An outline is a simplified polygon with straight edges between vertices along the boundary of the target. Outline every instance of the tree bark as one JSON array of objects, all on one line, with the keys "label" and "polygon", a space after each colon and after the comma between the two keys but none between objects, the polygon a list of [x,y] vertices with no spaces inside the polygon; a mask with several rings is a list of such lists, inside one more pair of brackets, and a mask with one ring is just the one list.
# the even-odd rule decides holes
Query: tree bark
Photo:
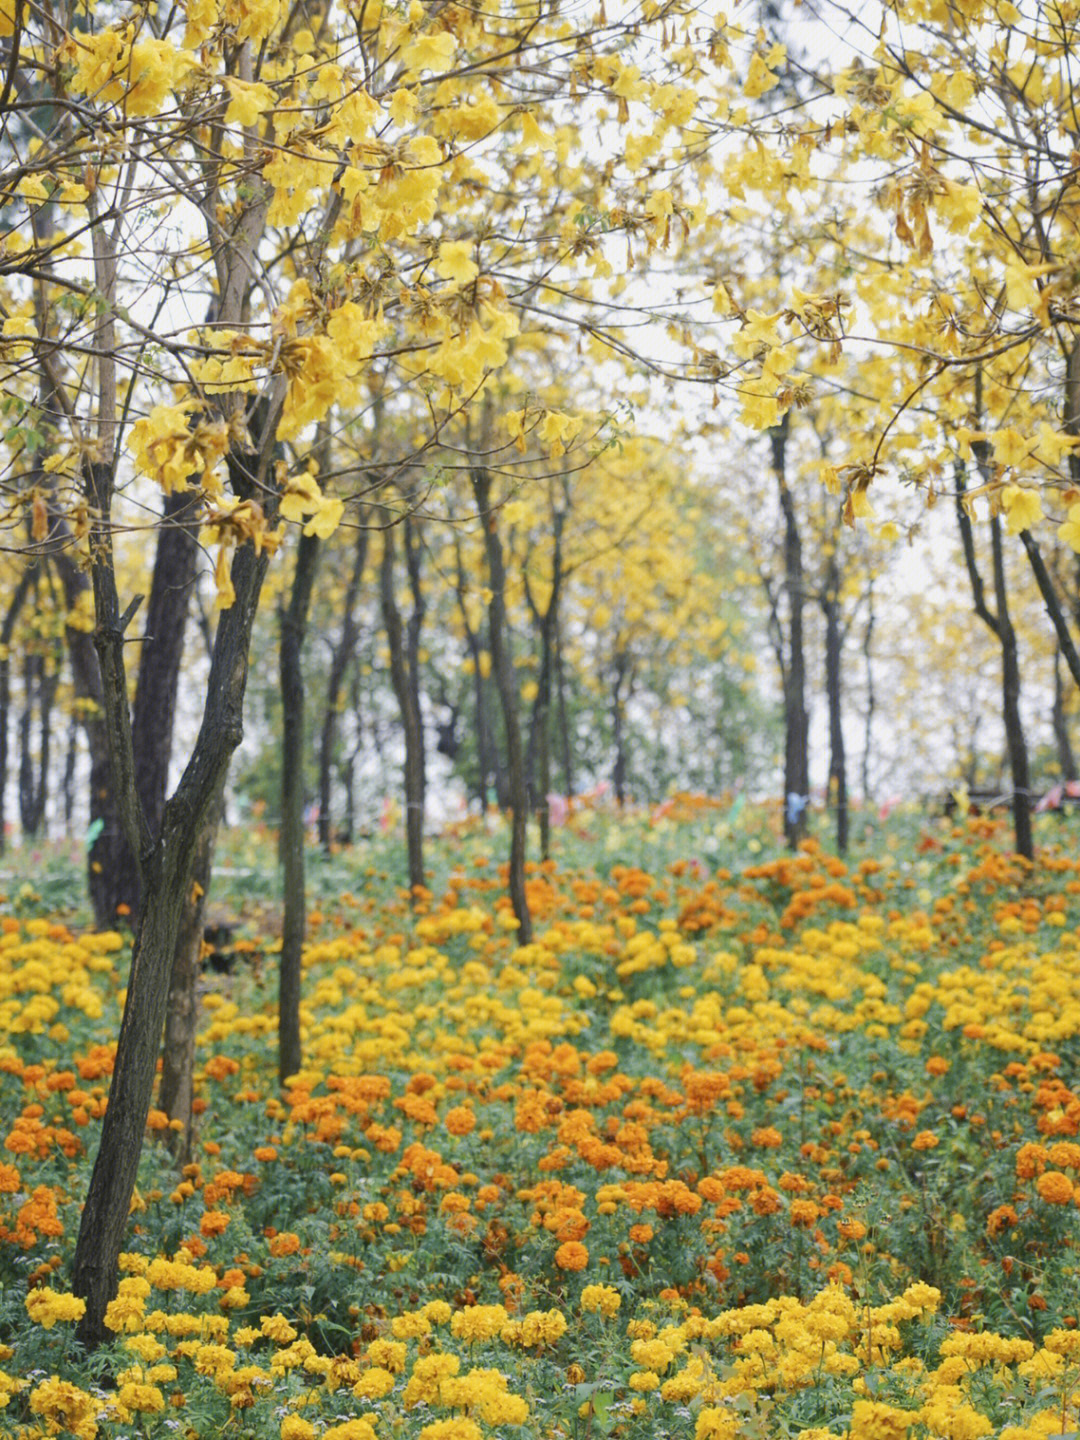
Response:
[{"label": "tree bark", "polygon": [[12,594],[0,628],[0,855],[4,852],[6,845],[6,814],[5,799],[9,760],[10,682],[10,649],[16,624],[35,581],[35,568],[27,563]]},{"label": "tree bark", "polygon": [[[87,886],[97,929],[104,930],[114,926],[116,917],[112,904],[108,870],[110,856],[115,853],[119,821],[114,800],[102,681],[92,634],[76,625],[67,624],[65,632],[74,690],[74,708],[83,726],[89,757],[89,842],[87,848]],[[54,516],[51,520],[53,531],[59,531],[58,544],[48,558],[58,574],[68,615],[78,614],[80,601],[92,585],[87,575],[79,569],[70,548],[71,538],[61,520]]]},{"label": "tree bark", "polygon": [[[198,558],[195,515],[198,502],[197,492],[178,491],[166,496],[159,529],[143,637],[139,647],[138,676],[132,714],[132,735],[137,790],[149,830],[156,834],[165,802],[185,634]],[[141,902],[138,861],[123,835],[117,831],[109,869],[111,913],[124,904],[135,921]]]},{"label": "tree bark", "polygon": [[[957,468],[956,510],[966,568],[971,586],[975,613],[997,638],[1002,655],[1002,711],[1013,790],[1012,806],[1015,850],[1022,856],[1033,860],[1034,850],[1028,754],[1019,708],[1020,676],[1016,638],[1009,614],[1000,517],[995,515],[991,520],[992,566],[996,613],[990,609],[976,553],[972,521],[965,504],[965,478],[962,466]],[[982,480],[989,481],[993,474],[988,442],[976,441],[972,447]],[[976,371],[975,416],[981,415],[981,372]]]},{"label": "tree bark", "polygon": [[615,756],[612,775],[614,793],[617,804],[621,807],[626,803],[626,784],[628,764],[625,741],[625,722],[626,696],[623,691],[623,686],[629,675],[629,661],[624,649],[616,648],[614,659],[614,682],[612,690],[612,713],[613,741]]},{"label": "tree bark", "polygon": [[809,807],[809,718],[805,701],[806,675],[804,628],[805,598],[801,538],[793,497],[787,482],[786,464],[790,419],[786,412],[781,423],[770,431],[773,470],[777,481],[784,522],[784,587],[788,605],[787,662],[783,669],[783,690],[785,721],[784,832],[789,848],[795,849],[807,831]]},{"label": "tree bark", "polygon": [[[242,711],[252,627],[268,559],[249,545],[238,549],[231,568],[236,600],[219,621],[207,690],[207,703],[195,748],[175,793],[165,804],[159,835],[141,847],[143,906],[135,941],[107,1108],[76,1244],[72,1274],[72,1291],[87,1302],[77,1333],[83,1345],[94,1347],[110,1337],[104,1323],[105,1310],[116,1290],[118,1257],[124,1240],[163,1031],[173,957],[189,891],[195,849],[210,808],[222,788],[232,755],[242,736]],[[110,748],[128,834],[138,837],[138,810],[122,654],[123,637],[111,564],[108,503],[97,507],[98,562],[93,568],[104,699]],[[230,457],[230,471],[241,467],[241,457]],[[253,473],[258,467],[257,457],[244,457]],[[96,483],[91,488],[96,499],[103,487]]]},{"label": "tree bark", "polygon": [[1070,735],[1064,700],[1064,689],[1061,678],[1060,649],[1055,650],[1054,663],[1054,697],[1052,713],[1052,721],[1059,764],[1063,780],[1075,780],[1077,776],[1076,763]]},{"label": "tree bark", "polygon": [[477,793],[481,814],[485,812],[489,803],[489,781],[494,781],[497,767],[494,758],[485,684],[481,666],[481,646],[479,637],[470,624],[465,598],[467,588],[460,539],[455,535],[456,577],[455,594],[468,651],[472,662],[478,773]]},{"label": "tree bark", "polygon": [[222,792],[211,805],[195,845],[190,884],[179,928],[170,972],[163,1045],[158,1107],[174,1122],[179,1122],[179,1130],[170,1130],[168,1144],[178,1165],[190,1162],[193,1139],[194,1072],[198,1021],[197,998],[206,910],[211,882],[214,850],[225,799]]},{"label": "tree bark", "polygon": [[849,817],[846,760],[842,720],[842,632],[840,622],[839,573],[834,554],[829,560],[822,602],[826,624],[826,689],[829,718],[830,751],[828,794],[835,815],[837,852],[842,855],[847,853],[849,836]]},{"label": "tree bark", "polygon": [[995,599],[1002,656],[1003,712],[1013,789],[1012,807],[1015,845],[1018,853],[1029,860],[1034,860],[1034,845],[1032,825],[1032,803],[1028,752],[1020,711],[1021,679],[1016,636],[1009,613],[1000,516],[994,516],[991,521],[991,533]]},{"label": "tree bark", "polygon": [[283,715],[281,854],[283,865],[283,930],[279,974],[279,1079],[282,1085],[302,1068],[300,1016],[302,951],[306,929],[304,802],[304,714],[305,702],[302,651],[320,550],[318,538],[304,534],[300,538],[289,603],[280,620],[280,678]]},{"label": "tree bark", "polygon": [[342,630],[338,642],[332,645],[326,686],[319,752],[319,811],[318,828],[319,842],[324,851],[330,852],[334,836],[331,816],[333,771],[339,710],[348,668],[354,659],[359,634],[356,607],[368,550],[369,533],[362,516],[356,533],[352,563],[343,606]]},{"label": "tree bark", "polygon": [[[406,837],[410,888],[423,887],[425,879],[423,850],[425,757],[422,719],[420,713],[418,683],[413,671],[418,649],[419,627],[424,612],[416,600],[419,583],[417,574],[414,589],[414,607],[409,623],[408,644],[395,593],[395,530],[392,525],[383,531],[383,550],[380,568],[380,593],[382,613],[388,641],[391,681],[401,716],[405,750],[403,775],[404,785]],[[408,553],[412,546],[406,530],[405,544]],[[410,574],[416,561],[409,557]]]},{"label": "tree bark", "polygon": [[551,843],[551,820],[548,796],[551,787],[550,768],[550,719],[555,636],[557,630],[562,574],[562,534],[565,521],[565,511],[555,509],[553,517],[552,585],[547,607],[541,614],[526,582],[526,596],[534,622],[538,626],[540,642],[540,661],[536,694],[531,717],[527,763],[527,777],[539,826],[541,853],[543,860],[549,859]]},{"label": "tree bark", "polygon": [[509,865],[509,892],[514,913],[519,923],[518,938],[520,945],[531,943],[532,928],[525,885],[528,799],[518,709],[518,696],[506,626],[505,598],[506,578],[504,555],[497,527],[497,517],[491,508],[491,477],[486,469],[475,465],[471,471],[472,488],[480,522],[483,526],[491,597],[488,608],[490,647],[492,667],[502,711],[511,807],[511,847]]}]

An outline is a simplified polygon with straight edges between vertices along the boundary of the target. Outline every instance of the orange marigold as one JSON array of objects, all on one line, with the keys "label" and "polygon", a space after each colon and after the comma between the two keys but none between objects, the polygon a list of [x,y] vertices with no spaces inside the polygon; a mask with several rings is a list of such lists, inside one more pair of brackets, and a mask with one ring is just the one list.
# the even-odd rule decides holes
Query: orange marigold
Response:
[{"label": "orange marigold", "polygon": [[569,1271],[581,1271],[588,1265],[589,1253],[585,1245],[577,1241],[568,1241],[559,1246],[555,1253],[555,1264],[561,1269]]},{"label": "orange marigold", "polygon": [[1044,1201],[1053,1204],[1067,1204],[1073,1197],[1073,1183],[1065,1173],[1054,1170],[1048,1170],[1039,1177],[1036,1183],[1037,1192]]}]

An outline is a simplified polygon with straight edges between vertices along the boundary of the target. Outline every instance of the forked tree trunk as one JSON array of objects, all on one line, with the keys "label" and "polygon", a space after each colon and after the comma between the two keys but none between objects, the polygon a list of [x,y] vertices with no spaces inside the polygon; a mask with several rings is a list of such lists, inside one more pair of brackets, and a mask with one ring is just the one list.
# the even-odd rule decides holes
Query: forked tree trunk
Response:
[{"label": "forked tree trunk", "polygon": [[[163,1033],[171,969],[189,892],[196,846],[211,807],[222,789],[231,757],[242,736],[242,711],[252,627],[268,559],[249,546],[238,549],[232,568],[235,604],[222,613],[216,634],[206,708],[196,745],[179,785],[164,807],[160,832],[141,848],[143,904],[134,946],[109,1098],[76,1244],[72,1273],[72,1291],[87,1302],[77,1333],[82,1343],[93,1348],[110,1337],[104,1323],[105,1311],[116,1290],[118,1256],[123,1245]],[[122,651],[123,633],[111,563],[108,502],[111,477],[90,482],[91,496],[105,493],[106,501],[98,506],[101,561],[93,569],[105,711],[119,797],[126,803],[125,828],[134,838],[139,832]],[[230,458],[230,469],[257,470],[255,457]]]},{"label": "forked tree trunk", "polygon": [[301,535],[289,603],[281,618],[280,645],[280,679],[283,713],[281,854],[283,865],[283,931],[279,970],[279,1079],[282,1084],[302,1068],[300,1016],[302,950],[306,931],[304,792],[305,695],[302,662],[302,650],[321,544],[315,536]]}]

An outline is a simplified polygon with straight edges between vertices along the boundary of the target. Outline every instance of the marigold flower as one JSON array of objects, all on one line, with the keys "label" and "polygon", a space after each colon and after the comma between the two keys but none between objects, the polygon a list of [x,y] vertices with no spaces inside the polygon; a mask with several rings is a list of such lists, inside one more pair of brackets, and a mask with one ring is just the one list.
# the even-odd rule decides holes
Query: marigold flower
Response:
[{"label": "marigold flower", "polygon": [[454,1136],[462,1137],[470,1134],[476,1125],[476,1116],[471,1107],[463,1105],[451,1108],[443,1119],[447,1130]]},{"label": "marigold flower", "polygon": [[580,1304],[582,1311],[586,1313],[599,1313],[605,1318],[611,1318],[617,1313],[621,1305],[621,1295],[614,1287],[598,1284],[584,1286],[581,1293]]},{"label": "marigold flower", "polygon": [[1067,1204],[1073,1197],[1074,1190],[1073,1183],[1065,1173],[1054,1170],[1047,1170],[1036,1180],[1036,1189],[1040,1197],[1049,1204]]},{"label": "marigold flower", "polygon": [[85,1314],[86,1304],[84,1300],[69,1293],[58,1293],[46,1288],[36,1288],[29,1291],[25,1300],[25,1307],[31,1319],[43,1328],[50,1329],[58,1322],[74,1322],[80,1320]]},{"label": "marigold flower", "polygon": [[568,1271],[580,1271],[586,1268],[589,1258],[589,1253],[585,1245],[577,1241],[569,1241],[559,1246],[554,1255],[555,1264],[561,1269]]},{"label": "marigold flower", "polygon": [[923,1130],[917,1133],[911,1143],[913,1149],[919,1151],[926,1151],[937,1147],[941,1143],[939,1138],[933,1131]]}]

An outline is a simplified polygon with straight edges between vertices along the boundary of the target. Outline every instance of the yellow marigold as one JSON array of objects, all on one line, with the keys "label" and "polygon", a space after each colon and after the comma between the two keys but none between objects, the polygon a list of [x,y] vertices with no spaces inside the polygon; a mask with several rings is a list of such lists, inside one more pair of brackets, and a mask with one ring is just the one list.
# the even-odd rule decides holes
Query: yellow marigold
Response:
[{"label": "yellow marigold", "polygon": [[510,1316],[503,1305],[477,1305],[464,1308],[456,1312],[451,1318],[451,1331],[454,1336],[467,1341],[485,1341],[497,1337]]},{"label": "yellow marigold", "polygon": [[322,1440],[377,1440],[376,1433],[371,1421],[363,1418],[356,1418],[331,1426],[322,1433]]},{"label": "yellow marigold", "polygon": [[585,1286],[581,1292],[580,1305],[583,1312],[590,1313],[598,1313],[607,1318],[614,1317],[621,1305],[621,1296],[614,1287],[597,1284]]},{"label": "yellow marigold", "polygon": [[432,1326],[426,1316],[418,1312],[405,1312],[401,1315],[394,1317],[391,1321],[391,1330],[394,1337],[399,1340],[419,1339],[429,1334]]},{"label": "yellow marigold", "polygon": [[143,1383],[130,1382],[120,1387],[117,1397],[120,1405],[129,1410],[150,1413],[157,1413],[165,1409],[165,1401],[163,1393],[157,1386]]},{"label": "yellow marigold", "polygon": [[314,1424],[296,1415],[288,1415],[282,1419],[280,1427],[280,1440],[315,1440],[317,1433]]},{"label": "yellow marigold", "polygon": [[50,1329],[58,1322],[74,1322],[80,1320],[85,1313],[85,1301],[69,1293],[60,1293],[44,1288],[34,1288],[28,1293],[25,1300],[26,1309],[31,1319],[43,1328]]},{"label": "yellow marigold", "polygon": [[426,1425],[419,1431],[419,1440],[482,1440],[482,1432],[476,1422],[466,1417],[454,1417]]},{"label": "yellow marigold", "polygon": [[922,1130],[917,1133],[911,1143],[913,1149],[919,1151],[929,1150],[937,1147],[940,1143],[940,1138],[931,1130]]},{"label": "yellow marigold", "polygon": [[911,1426],[919,1420],[919,1414],[904,1411],[882,1402],[858,1400],[853,1407],[850,1431],[851,1440],[904,1440]]},{"label": "yellow marigold", "polygon": [[695,1429],[695,1440],[732,1440],[740,1428],[740,1413],[727,1407],[705,1406],[698,1413]]},{"label": "yellow marigold", "polygon": [[98,1428],[94,1417],[100,1406],[99,1400],[73,1384],[53,1376],[35,1387],[30,1396],[29,1405],[32,1413],[46,1418],[47,1428],[46,1433],[57,1433],[63,1429],[70,1431],[80,1440],[94,1440]]},{"label": "yellow marigold", "polygon": [[379,1338],[369,1343],[366,1351],[367,1357],[373,1366],[384,1369],[394,1374],[402,1373],[405,1368],[408,1347],[402,1342]]},{"label": "yellow marigold", "polygon": [[588,1265],[589,1253],[585,1245],[577,1241],[569,1241],[559,1246],[554,1255],[555,1264],[561,1269],[569,1271],[581,1271]]},{"label": "yellow marigold", "polygon": [[364,1372],[353,1386],[353,1392],[357,1397],[372,1400],[382,1399],[394,1389],[395,1377],[390,1371],[378,1366],[373,1366]]},{"label": "yellow marigold", "polygon": [[642,1392],[649,1392],[659,1389],[660,1385],[659,1376],[653,1371],[633,1372],[629,1378],[629,1385],[631,1389]]}]

